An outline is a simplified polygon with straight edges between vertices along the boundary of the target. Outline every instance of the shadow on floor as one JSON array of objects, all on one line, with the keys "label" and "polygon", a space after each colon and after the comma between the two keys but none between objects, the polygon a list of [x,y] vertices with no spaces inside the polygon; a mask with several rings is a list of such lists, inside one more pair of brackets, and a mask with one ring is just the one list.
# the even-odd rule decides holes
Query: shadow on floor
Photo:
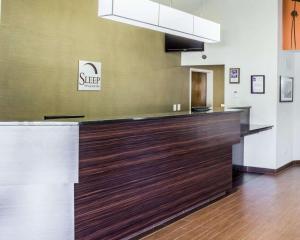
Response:
[{"label": "shadow on floor", "polygon": [[250,173],[246,173],[235,171],[233,173],[233,188],[237,188],[247,183],[248,182],[253,180],[257,178],[258,177],[262,176],[263,174]]}]

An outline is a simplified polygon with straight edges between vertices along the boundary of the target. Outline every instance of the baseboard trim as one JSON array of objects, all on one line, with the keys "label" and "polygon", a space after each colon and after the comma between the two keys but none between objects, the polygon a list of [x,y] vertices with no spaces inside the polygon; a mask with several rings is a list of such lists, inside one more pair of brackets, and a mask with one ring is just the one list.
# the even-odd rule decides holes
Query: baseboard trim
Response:
[{"label": "baseboard trim", "polygon": [[271,175],[277,175],[290,168],[296,166],[300,166],[300,160],[296,160],[289,163],[288,163],[281,167],[277,169],[260,168],[254,167],[244,166],[240,166],[234,165],[233,168],[236,171],[247,173],[253,173]]}]

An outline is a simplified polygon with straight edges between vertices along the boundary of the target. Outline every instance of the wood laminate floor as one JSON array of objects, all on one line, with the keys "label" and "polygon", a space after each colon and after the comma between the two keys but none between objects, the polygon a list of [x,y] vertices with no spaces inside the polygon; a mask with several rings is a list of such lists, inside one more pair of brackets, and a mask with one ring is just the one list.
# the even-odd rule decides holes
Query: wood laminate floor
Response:
[{"label": "wood laminate floor", "polygon": [[144,240],[300,240],[300,167],[293,167],[276,176],[270,176],[262,175],[254,178],[240,186],[237,191],[223,199],[168,226],[144,238]]}]

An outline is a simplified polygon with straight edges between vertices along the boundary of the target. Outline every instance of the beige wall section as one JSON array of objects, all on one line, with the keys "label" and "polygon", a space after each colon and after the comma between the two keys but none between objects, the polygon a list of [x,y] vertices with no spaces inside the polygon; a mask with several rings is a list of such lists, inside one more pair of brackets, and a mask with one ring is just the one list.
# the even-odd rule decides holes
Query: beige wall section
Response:
[{"label": "beige wall section", "polygon": [[208,70],[212,70],[214,73],[214,87],[213,91],[214,101],[214,107],[221,107],[221,104],[224,104],[224,98],[225,88],[224,83],[225,75],[225,66],[223,65],[212,65],[210,66],[197,66],[198,68]]},{"label": "beige wall section", "polygon": [[[181,103],[184,111],[188,109],[188,84],[189,72],[188,68],[180,67],[180,54],[165,54],[164,49],[164,34],[102,19],[97,17],[98,0],[2,0],[2,24],[0,28],[0,120],[37,120],[42,119],[44,115],[63,114],[85,114],[88,119],[106,118],[117,116],[150,113],[167,112],[171,111],[173,103]],[[102,61],[103,67],[103,90],[99,92],[77,92],[78,60]]]}]

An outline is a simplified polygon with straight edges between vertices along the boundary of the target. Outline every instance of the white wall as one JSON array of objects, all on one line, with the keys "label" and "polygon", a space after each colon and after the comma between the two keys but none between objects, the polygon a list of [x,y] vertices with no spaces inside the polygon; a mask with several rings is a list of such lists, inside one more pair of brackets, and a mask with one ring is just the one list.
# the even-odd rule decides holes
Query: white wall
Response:
[{"label": "white wall", "polygon": [[300,160],[300,53],[296,53],[295,56],[295,70],[294,74],[295,76],[295,80],[294,85],[295,83],[294,94],[294,105],[293,109],[294,109],[292,117],[294,119],[293,130],[293,160]]},{"label": "white wall", "polygon": [[[279,103],[279,88],[278,86],[277,97],[277,160],[276,167],[279,168],[293,160],[293,138],[294,120],[293,115],[294,107],[294,103]],[[278,0],[278,26],[279,24],[278,33],[278,53],[279,51],[278,60],[278,85],[280,80],[280,76],[287,76],[294,77],[295,68],[294,53],[290,52],[282,51],[282,1]]]},{"label": "white wall", "polygon": [[[294,107],[294,103],[279,103],[279,89],[278,87],[277,96],[277,129],[276,127],[277,133],[277,160],[276,167],[279,168],[293,160],[294,160],[293,155],[293,142],[294,120],[293,115]],[[280,50],[279,52],[278,65],[278,85],[280,80],[280,76],[287,76],[294,77],[295,64],[294,57],[293,53],[284,52]]]},{"label": "white wall", "polygon": [[244,165],[252,167],[263,168],[276,169],[276,147],[274,150],[274,131],[265,131],[260,133],[252,135],[246,136],[244,139]]},{"label": "white wall", "polygon": [[281,76],[285,76],[294,77],[294,103],[279,103],[279,91],[278,89],[277,122],[277,168],[281,167],[292,160],[300,160],[300,93],[300,53],[293,51],[288,52],[286,51],[282,51],[282,1],[278,0],[279,8],[278,18],[279,26],[278,35],[279,43],[278,74],[278,82]]},{"label": "white wall", "polygon": [[[276,126],[270,132],[245,138],[245,162],[249,165],[255,167],[272,168],[276,168],[276,139],[277,105],[278,73],[277,69],[278,63],[278,6],[277,1],[271,0],[253,0],[255,1],[241,0],[209,0],[202,3],[202,10],[198,15],[220,23],[222,28],[222,43],[211,45],[206,45],[205,55],[209,56],[207,60],[202,60],[201,53],[182,53],[182,65],[206,65],[225,64],[225,104],[228,106],[252,106],[251,121],[254,124],[270,124]],[[266,95],[252,95],[250,92],[250,77],[254,74],[261,74],[266,75]],[[229,68],[236,67],[241,68],[241,84],[237,85],[229,84]],[[259,159],[254,151],[259,148],[263,146]]]},{"label": "white wall", "polygon": [[[221,44],[207,45],[205,53],[209,58],[202,61],[200,53],[182,53],[182,65],[204,65],[225,64],[225,101],[227,105],[249,105],[253,106],[252,115],[252,123],[275,124],[276,120],[276,106],[273,102],[276,100],[277,84],[277,51],[278,47],[277,36],[277,21],[271,21],[268,19],[277,19],[277,10],[278,6],[274,0],[258,0],[254,1],[242,0],[226,0],[226,4],[221,0],[210,0],[205,2],[201,16],[215,21],[221,23],[222,31],[222,40]],[[250,78],[251,74],[266,74],[266,79],[267,91],[265,95],[250,95]],[[229,67],[241,67],[241,85],[236,85],[229,84]],[[239,94],[232,94],[235,90]]]}]

